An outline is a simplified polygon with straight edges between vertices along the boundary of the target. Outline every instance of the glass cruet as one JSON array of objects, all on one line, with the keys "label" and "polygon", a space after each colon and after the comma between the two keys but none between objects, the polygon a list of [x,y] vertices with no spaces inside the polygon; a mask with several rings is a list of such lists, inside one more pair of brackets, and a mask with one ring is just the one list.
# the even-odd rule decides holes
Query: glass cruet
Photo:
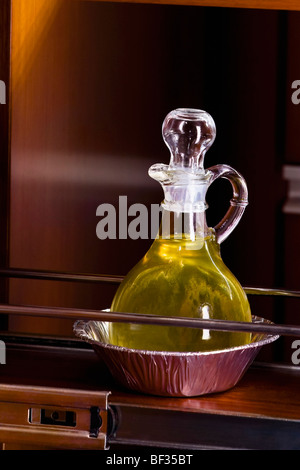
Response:
[{"label": "glass cruet", "polygon": [[[149,175],[160,183],[164,192],[161,224],[157,235],[145,256],[134,266],[121,283],[114,297],[111,307],[112,311],[157,315],[240,321],[251,321],[251,312],[246,294],[236,278],[223,262],[220,252],[220,245],[238,224],[248,202],[248,192],[245,180],[236,170],[226,165],[217,165],[204,169],[204,155],[213,142],[216,134],[215,123],[209,114],[201,110],[179,108],[169,113],[163,123],[162,130],[163,138],[170,151],[171,156],[169,164],[154,164],[149,170]],[[170,351],[185,352],[217,350],[247,344],[251,338],[250,333],[198,329],[185,327],[122,323],[110,323],[110,343],[123,347],[153,351]],[[212,228],[207,226],[205,213],[207,206],[205,199],[208,188],[217,178],[224,178],[230,181],[233,191],[229,209],[219,224]]]}]

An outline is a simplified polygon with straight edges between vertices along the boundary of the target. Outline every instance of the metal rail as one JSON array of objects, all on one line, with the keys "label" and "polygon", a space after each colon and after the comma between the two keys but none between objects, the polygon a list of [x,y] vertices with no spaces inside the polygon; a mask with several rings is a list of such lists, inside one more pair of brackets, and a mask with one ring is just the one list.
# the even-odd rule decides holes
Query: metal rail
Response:
[{"label": "metal rail", "polygon": [[235,331],[252,332],[276,335],[295,336],[300,336],[300,326],[244,322],[240,322],[224,320],[215,320],[201,319],[182,317],[167,317],[155,315],[151,315],[131,313],[113,312],[102,310],[91,310],[67,308],[12,305],[0,304],[0,313],[24,316],[32,316],[76,320],[87,320],[114,322],[124,322],[146,324],[151,324],[171,326],[197,328],[227,331]]},{"label": "metal rail", "polygon": [[[16,305],[0,304],[0,313],[24,316],[33,316],[77,320],[88,320],[139,323],[209,329],[215,330],[253,332],[267,334],[291,336],[300,336],[300,326],[230,321],[226,320],[218,320],[200,319],[181,317],[166,317],[155,315],[150,315],[131,313],[113,312],[101,310],[90,310],[71,308],[48,307]],[[60,272],[25,270],[19,269],[1,269],[0,276],[8,278],[33,279],[74,282],[119,283],[123,280],[122,276],[80,274]],[[245,292],[250,295],[278,296],[291,297],[300,297],[300,291],[276,289],[248,287],[244,287]]]},{"label": "metal rail", "polygon": [[[28,270],[13,268],[7,269],[0,269],[0,277],[25,279],[29,279],[71,282],[103,283],[111,283],[120,284],[124,278],[124,276],[118,275],[107,275],[103,274],[98,275],[79,273],[57,272],[37,270]],[[244,287],[244,291],[249,295],[281,296],[296,297],[300,297],[300,291],[280,289],[253,287]]]},{"label": "metal rail", "polygon": [[124,278],[124,276],[110,275],[99,275],[79,273],[57,272],[38,270],[30,270],[18,269],[12,268],[14,269],[0,269],[0,277],[8,278],[46,280],[54,281],[75,282],[100,283],[105,283],[120,284]]}]

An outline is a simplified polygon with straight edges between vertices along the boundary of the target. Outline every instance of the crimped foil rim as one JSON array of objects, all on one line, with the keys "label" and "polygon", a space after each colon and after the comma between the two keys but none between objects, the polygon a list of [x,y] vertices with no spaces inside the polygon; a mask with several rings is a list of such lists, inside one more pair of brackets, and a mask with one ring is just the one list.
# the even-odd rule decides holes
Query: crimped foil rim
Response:
[{"label": "crimped foil rim", "polygon": [[[247,344],[219,350],[186,352],[168,351],[160,351],[140,349],[133,349],[115,345],[107,342],[99,341],[90,337],[90,336],[86,330],[89,324],[107,324],[107,321],[97,321],[93,320],[87,321],[79,320],[74,323],[73,328],[75,335],[84,341],[92,345],[96,345],[103,348],[126,353],[148,355],[175,357],[201,357],[211,355],[223,354],[235,351],[239,351],[249,349],[260,348],[265,345],[275,341],[279,338],[279,335],[274,335],[261,333],[257,333],[260,339],[255,339]],[[252,315],[252,323],[263,323],[271,325],[274,323],[264,318]]]}]

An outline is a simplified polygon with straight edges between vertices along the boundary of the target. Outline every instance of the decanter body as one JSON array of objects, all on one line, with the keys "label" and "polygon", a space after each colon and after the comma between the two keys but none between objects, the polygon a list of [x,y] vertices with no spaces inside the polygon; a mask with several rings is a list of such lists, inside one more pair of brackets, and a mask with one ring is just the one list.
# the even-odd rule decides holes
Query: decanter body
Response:
[{"label": "decanter body", "polygon": [[[150,176],[160,182],[164,191],[163,211],[160,230],[147,253],[127,275],[119,287],[111,305],[113,311],[169,316],[245,321],[251,321],[251,312],[247,297],[239,282],[223,262],[220,253],[220,244],[236,226],[247,204],[247,186],[242,176],[230,167],[225,165],[217,165],[206,170],[203,166],[204,154],[215,138],[215,127],[211,116],[201,110],[179,109],[168,114],[163,125],[163,137],[171,153],[170,165],[156,164],[149,169]],[[169,326],[149,325],[126,323],[110,323],[110,343],[132,349],[185,352],[218,350],[245,344],[251,340],[251,333],[221,331]],[[211,228],[207,227],[205,212],[207,207],[205,197],[208,187],[219,177],[229,179],[233,188],[233,196],[229,210],[218,226]]]}]

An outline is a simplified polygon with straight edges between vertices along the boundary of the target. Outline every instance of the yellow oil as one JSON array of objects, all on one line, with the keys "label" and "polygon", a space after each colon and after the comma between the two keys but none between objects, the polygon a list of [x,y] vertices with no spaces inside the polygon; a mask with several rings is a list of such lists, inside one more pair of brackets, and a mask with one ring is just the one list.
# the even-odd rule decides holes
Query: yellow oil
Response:
[{"label": "yellow oil", "polygon": [[[235,277],[223,262],[220,253],[220,247],[213,235],[192,241],[184,236],[180,239],[156,239],[144,257],[128,274],[120,286],[111,305],[112,311],[162,315],[160,316],[204,318],[241,321],[251,321],[251,313],[249,304],[244,291]],[[116,345],[134,349],[187,352],[217,350],[245,344],[251,341],[251,333],[206,330],[183,327],[121,323],[110,323],[110,342]]]}]

